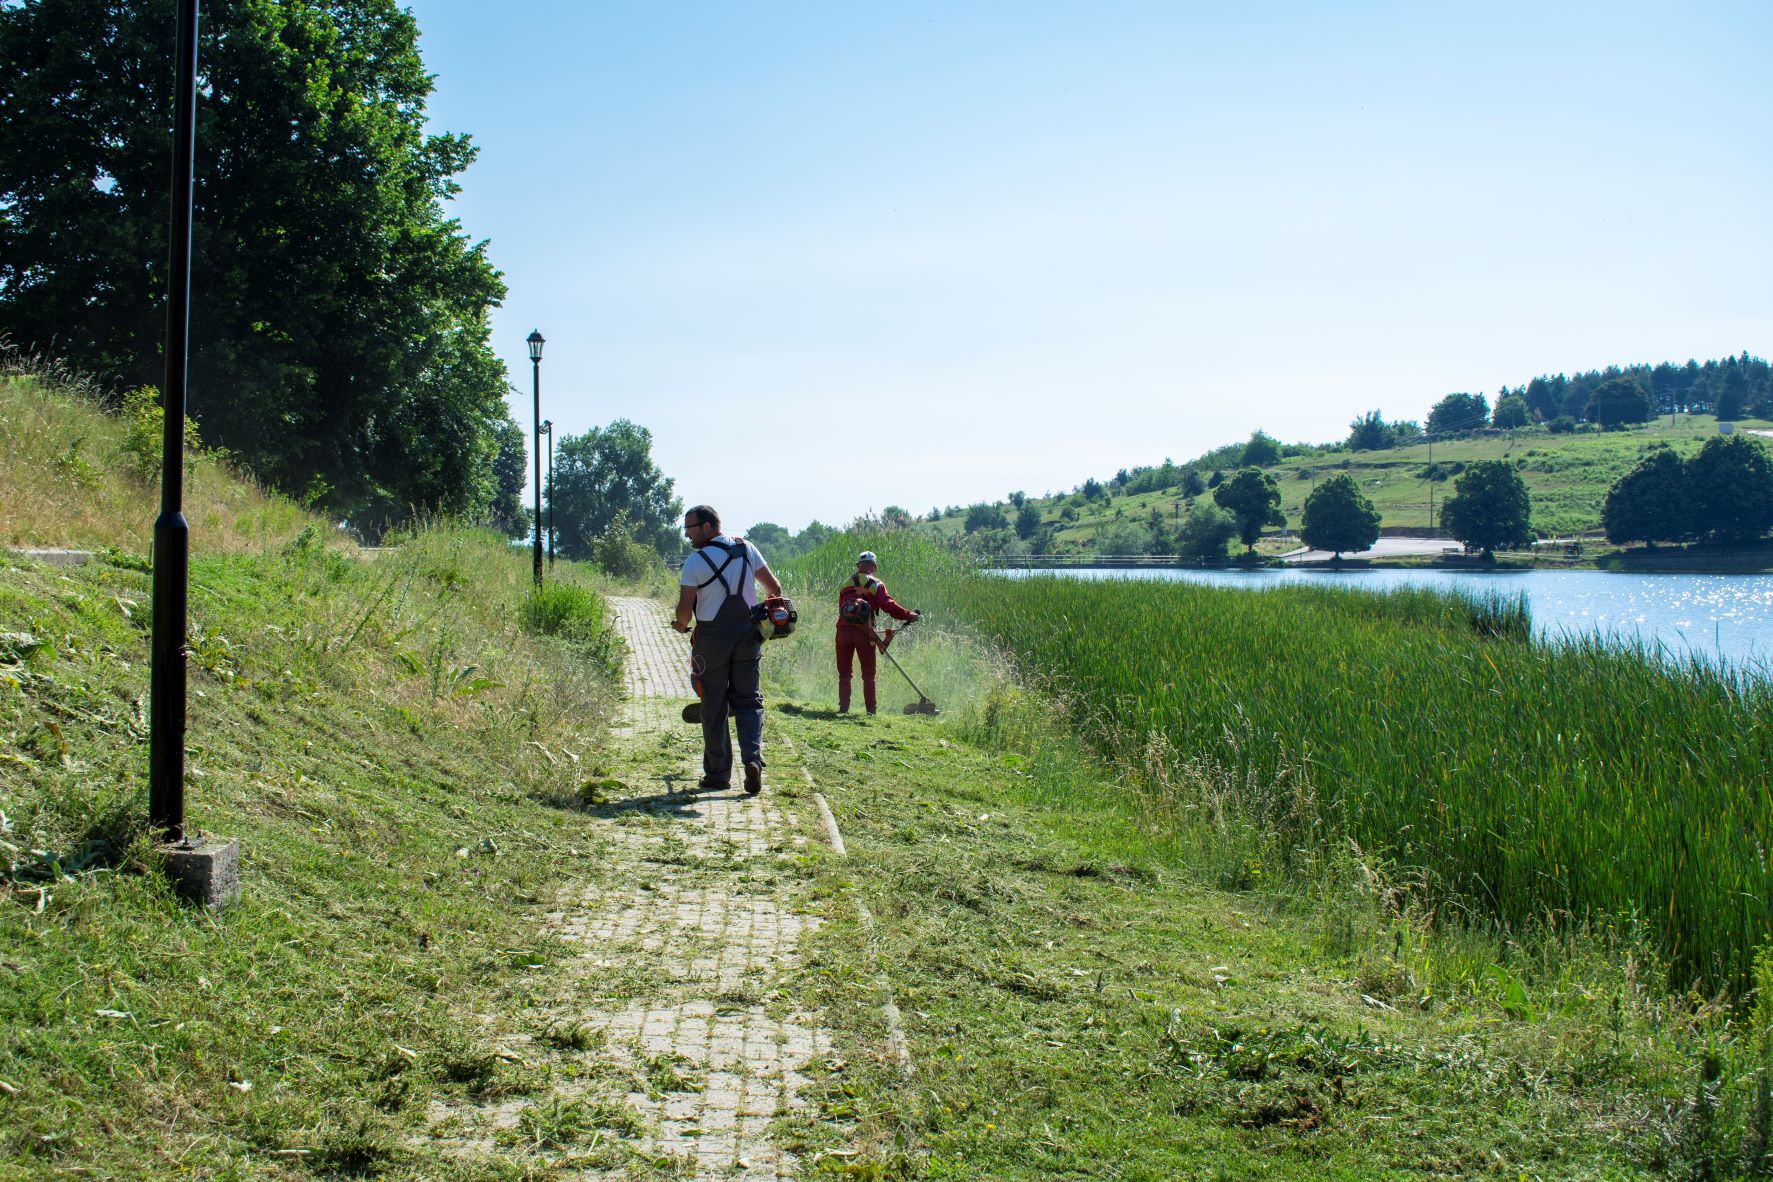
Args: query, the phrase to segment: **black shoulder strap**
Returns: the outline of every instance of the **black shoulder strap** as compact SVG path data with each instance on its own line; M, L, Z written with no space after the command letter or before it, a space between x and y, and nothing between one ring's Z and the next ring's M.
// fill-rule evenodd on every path
M748 551L743 541L729 545L713 542L703 549L717 548L726 552L726 558L717 569L712 560L702 551L698 551L713 571L709 578L698 584L697 588L699 592L719 579L723 591L730 595L734 591L727 586L722 576L735 558L743 559L739 591L743 589L743 576L749 568Z

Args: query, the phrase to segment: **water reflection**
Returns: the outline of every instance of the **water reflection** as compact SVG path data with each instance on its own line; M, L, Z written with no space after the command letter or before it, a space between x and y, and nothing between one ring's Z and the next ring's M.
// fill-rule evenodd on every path
M1767 673L1773 666L1773 575L1649 574L1584 571L1524 571L1489 573L1424 569L1301 570L1296 568L1265 568L1254 570L1200 570L1165 568L999 571L1005 576L1176 580L1252 589L1304 583L1341 585L1380 591L1409 585L1526 597L1537 632L1552 637L1590 634L1645 643L1677 658L1692 657Z

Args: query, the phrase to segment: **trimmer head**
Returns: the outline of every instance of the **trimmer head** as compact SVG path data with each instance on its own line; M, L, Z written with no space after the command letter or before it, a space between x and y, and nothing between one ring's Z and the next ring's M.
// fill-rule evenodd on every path
M685 723L700 724L701 720L701 703L697 701L686 704L683 708L681 714L682 719Z
M939 712L934 702L927 699L921 699L917 702L908 704L903 708L903 713L907 715L935 715Z

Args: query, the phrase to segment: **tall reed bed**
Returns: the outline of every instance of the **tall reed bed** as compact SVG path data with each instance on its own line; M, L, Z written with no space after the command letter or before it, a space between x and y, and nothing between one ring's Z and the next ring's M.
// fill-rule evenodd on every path
M1335 588L1284 587L1253 592L1180 583L981 577L939 557L877 538L882 553L903 549L899 582L951 613L1061 687L1087 734L1128 766L1148 765L1155 735L1172 760L1261 797L1262 813L1287 849L1343 838L1427 875L1444 897L1510 922L1634 915L1658 929L1679 982L1747 983L1756 947L1773 941L1773 690L1761 680L1696 665L1673 669L1646 651L1589 640L1531 641L1521 608L1416 589L1381 595Z

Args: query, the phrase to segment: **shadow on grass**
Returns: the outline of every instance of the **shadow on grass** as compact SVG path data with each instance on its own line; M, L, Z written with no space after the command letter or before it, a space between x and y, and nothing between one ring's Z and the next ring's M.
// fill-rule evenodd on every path
M0 883L15 883L28 886L56 881L62 877L88 872L116 870L140 863L143 851L135 848L137 841L147 836L146 819L120 807L106 810L91 821L69 847L61 850L32 849L7 863L0 863Z
M628 797L612 800L602 800L581 807L587 815L608 819L638 813L686 817L699 815L697 805L702 801L733 789L701 789L689 775L669 774L659 778L664 784L663 791L649 795Z
M803 706L793 702L783 702L774 707L780 712L813 720L857 722L866 716L864 712L846 713L828 707L818 708Z

